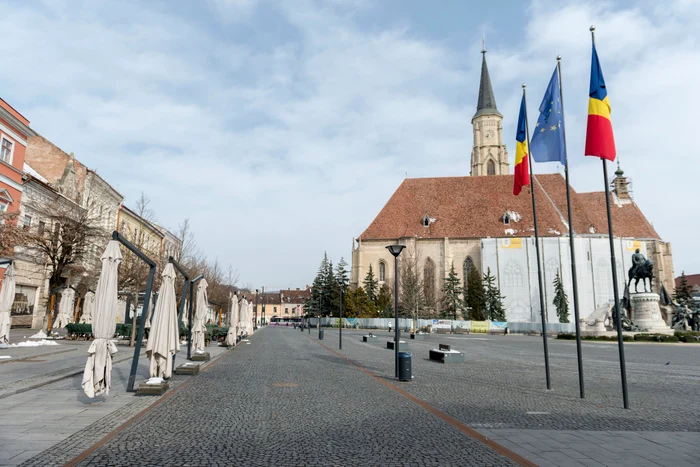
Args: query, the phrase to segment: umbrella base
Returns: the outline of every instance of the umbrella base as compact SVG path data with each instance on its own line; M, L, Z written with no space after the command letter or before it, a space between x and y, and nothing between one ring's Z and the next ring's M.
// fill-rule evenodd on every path
M199 364L186 363L179 366L175 369L175 375L197 375L199 372Z
M140 383L136 393L137 396L153 396L151 395L159 396L164 394L169 388L169 386L167 382L156 384L152 384Z
M210 355L208 352L200 353L195 352L195 353L191 355L191 361L209 361L210 359Z

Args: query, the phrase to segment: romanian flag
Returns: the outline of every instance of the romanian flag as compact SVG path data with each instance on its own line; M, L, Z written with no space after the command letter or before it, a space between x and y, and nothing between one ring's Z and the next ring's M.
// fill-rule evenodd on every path
M513 194L517 196L520 194L522 187L530 184L528 160L528 147L527 138L526 115L525 96L522 97L516 137L516 149L515 160L514 181Z
M595 45L593 45L589 98L588 117L585 150L585 155L598 157L613 161L615 160L616 153L612 126L610 117L611 109L605 83L596 50Z

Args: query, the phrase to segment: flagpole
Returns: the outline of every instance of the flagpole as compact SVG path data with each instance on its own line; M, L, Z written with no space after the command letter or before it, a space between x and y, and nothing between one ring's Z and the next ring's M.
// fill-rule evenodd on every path
M608 179L606 159L601 157L603 167L605 194L608 227L611 259L614 299L614 308L616 320L620 366L624 408L629 409L628 391L627 384L623 338L621 322L621 312L619 304L619 297L616 262L613 237L613 228L612 223ZM595 46L595 34L594 36L595 27L591 25L590 29L593 46Z
M545 312L543 289L542 271L539 247L539 239L537 221L537 216L535 198L535 189L534 178L530 145L529 127L527 114L526 93L526 85L523 83L523 100L525 104L525 113L526 135L528 154L528 162L529 168L533 215L538 276L539 299L540 303L542 330L545 365L546 381L547 389L551 391L551 385L547 333L547 328Z
M557 67L559 82L560 97L562 112L562 133L564 146L566 190L570 249L571 261L572 279L574 310L577 356L580 394L580 398L585 398L581 340L579 316L579 307L577 281L577 276L574 245L574 237L575 233L573 225L570 190L570 186L568 162L568 153L566 146L563 91L561 72L561 56L557 56Z

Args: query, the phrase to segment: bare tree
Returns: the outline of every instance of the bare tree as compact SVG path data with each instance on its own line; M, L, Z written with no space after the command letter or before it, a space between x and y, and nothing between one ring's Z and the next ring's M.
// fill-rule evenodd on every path
M419 313L425 306L424 284L419 269L420 258L415 248L409 246L400 258L400 275L399 279L400 283L399 297L400 305L400 313L405 317L410 317L416 320Z
M24 232L21 228L17 226L17 221L19 213L15 212L11 213L2 212L0 215L0 256L13 256L13 250L16 245L22 243L24 236Z

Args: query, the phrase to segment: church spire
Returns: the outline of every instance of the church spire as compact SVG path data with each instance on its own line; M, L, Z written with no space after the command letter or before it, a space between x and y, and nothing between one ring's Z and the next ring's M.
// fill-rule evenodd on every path
M477 106L477 110L473 118L475 118L481 115L497 115L502 117L496 106L496 102L492 87L489 73L485 57L486 53L485 40L482 36L482 63L480 83Z

